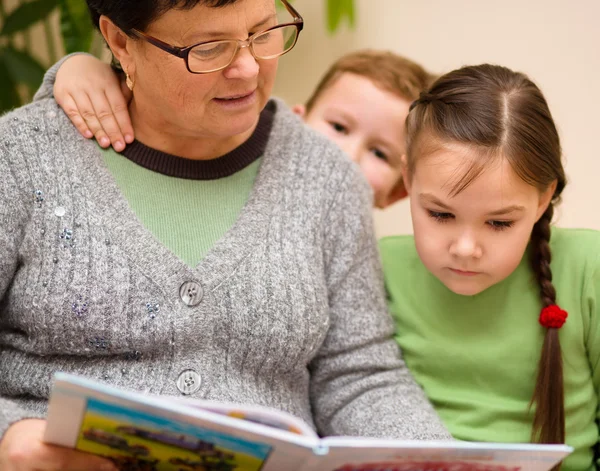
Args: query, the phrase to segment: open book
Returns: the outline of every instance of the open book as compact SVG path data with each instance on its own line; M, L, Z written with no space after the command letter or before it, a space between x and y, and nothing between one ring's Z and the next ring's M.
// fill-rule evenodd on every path
M57 373L50 399L44 440L49 443L109 457L123 470L156 471L459 471L546 471L572 451L571 447L560 445L504 444L461 442L433 442L386 440L352 437L319 438L309 426L299 419L283 412L258 406L228 404L191 399L163 398L124 391L76 376Z

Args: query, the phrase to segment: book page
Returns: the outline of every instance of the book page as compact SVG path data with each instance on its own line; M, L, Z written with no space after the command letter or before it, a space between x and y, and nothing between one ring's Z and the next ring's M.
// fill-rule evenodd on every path
M319 437L312 428L302 420L288 413L271 408L256 405L227 403L197 400L196 399L188 400L184 398L176 398L176 400L189 406L236 418L271 427L293 433L310 437L317 439Z
M328 448L327 454L323 456L318 467L318 471L548 471L573 450L569 446L559 445L501 444L458 442L420 442L347 438L332 438L323 439L322 444Z
M180 402L123 391L81 378L58 374L50 399L44 442L69 447L110 458L123 470L166 471L275 471L285 470L299 471L313 452L317 440L256 423L237 419L184 405Z

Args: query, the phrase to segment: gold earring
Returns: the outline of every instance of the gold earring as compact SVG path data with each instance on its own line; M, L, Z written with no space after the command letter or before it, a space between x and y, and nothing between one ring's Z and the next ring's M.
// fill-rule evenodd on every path
M133 91L133 89L135 84L134 82L129 75L129 74L126 73L126 86L130 89L128 90Z

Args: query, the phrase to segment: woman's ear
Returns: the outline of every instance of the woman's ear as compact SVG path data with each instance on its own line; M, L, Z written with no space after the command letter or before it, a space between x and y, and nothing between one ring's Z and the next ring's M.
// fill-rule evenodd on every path
M553 198L557 185L557 180L554 180L548 187L548 188L541 193L537 212L536 217L536 223L540 219L548 207Z
M116 60L120 63L123 70L131 76L135 73L135 67L133 59L131 55L131 47L134 41L126 34L106 16L102 15L99 20L99 28L111 51Z

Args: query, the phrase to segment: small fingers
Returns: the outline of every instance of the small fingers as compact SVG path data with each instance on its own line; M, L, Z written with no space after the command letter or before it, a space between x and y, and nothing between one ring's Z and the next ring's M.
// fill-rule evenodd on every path
M73 98L81 115L83 118L87 126L94 135L101 147L105 148L109 147L111 142L100 121L90 98L86 92L78 92L73 94Z
M80 133L83 136L87 138L92 138L94 135L87 125L80 112L74 99L68 94L59 104L63 109L65 113L69 118Z
M106 101L110 104L113 116L124 139L125 143L131 143L134 139L134 133L130 117L127 103L125 98L118 89L109 88L106 92ZM113 147L115 146L115 142L113 139Z

